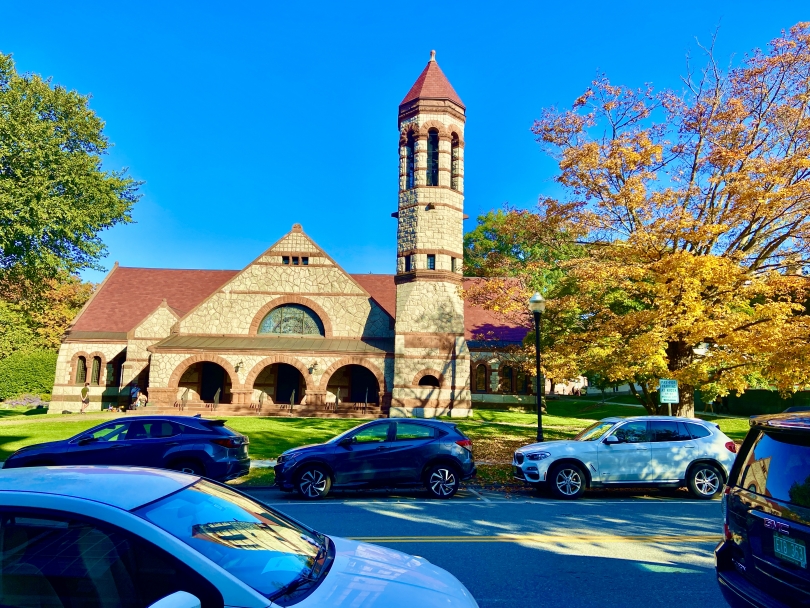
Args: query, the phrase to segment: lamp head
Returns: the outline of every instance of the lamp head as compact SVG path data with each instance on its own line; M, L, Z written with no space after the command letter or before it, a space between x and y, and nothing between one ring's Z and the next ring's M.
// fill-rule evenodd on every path
M535 292L535 294L529 299L528 304L529 310L533 313L542 313L545 311L546 301L539 292Z

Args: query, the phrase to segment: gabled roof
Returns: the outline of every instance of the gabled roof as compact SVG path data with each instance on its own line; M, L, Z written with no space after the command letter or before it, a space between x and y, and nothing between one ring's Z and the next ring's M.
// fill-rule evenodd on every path
M466 108L444 74L435 59L435 51L431 51L431 57L427 65L408 93L400 104L401 106L417 99L435 99L448 100L464 108Z
M175 269L131 268L119 266L113 269L87 306L78 317L71 328L70 332L115 332L126 333L133 329L166 300L168 306L181 316L205 299L235 275L238 271L228 270L197 270Z

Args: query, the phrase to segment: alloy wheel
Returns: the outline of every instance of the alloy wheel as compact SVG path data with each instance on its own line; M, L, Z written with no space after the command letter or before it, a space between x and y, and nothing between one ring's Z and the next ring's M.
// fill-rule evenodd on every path
M309 469L301 476L299 484L302 494L310 498L317 498L321 496L325 493L328 483L328 477L317 469Z
M555 479L556 486L559 491L566 496L573 496L577 494L582 486L582 479L579 472L573 469L565 468L559 471Z
M721 484L718 476L713 469L702 469L696 472L694 483L695 486L700 493L706 496L712 496L717 492Z
M444 468L437 469L432 473L428 482L431 490L435 495L445 497L453 494L456 483L456 479L453 472Z

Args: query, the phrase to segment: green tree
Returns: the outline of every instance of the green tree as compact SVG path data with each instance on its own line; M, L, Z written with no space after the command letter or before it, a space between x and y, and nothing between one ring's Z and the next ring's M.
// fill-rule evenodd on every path
M10 282L19 281L35 289L44 288L44 282L63 273L72 274L82 269L99 267L99 260L106 251L98 233L119 223L131 221L131 208L139 198L138 189L141 184L127 175L125 171L105 171L102 167L102 155L106 154L110 144L103 132L104 122L88 107L90 97L67 89L37 75L18 74L11 56L0 54L0 280Z

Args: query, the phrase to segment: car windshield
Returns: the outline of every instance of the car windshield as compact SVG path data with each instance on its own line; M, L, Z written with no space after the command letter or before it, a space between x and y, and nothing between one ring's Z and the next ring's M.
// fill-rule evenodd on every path
M138 509L135 513L178 538L265 596L273 596L285 587L307 577L315 569L323 539L290 521L268 508L222 486L202 480L185 489Z
M575 436L573 439L579 441L596 441L606 434L617 422L599 421L588 427Z

